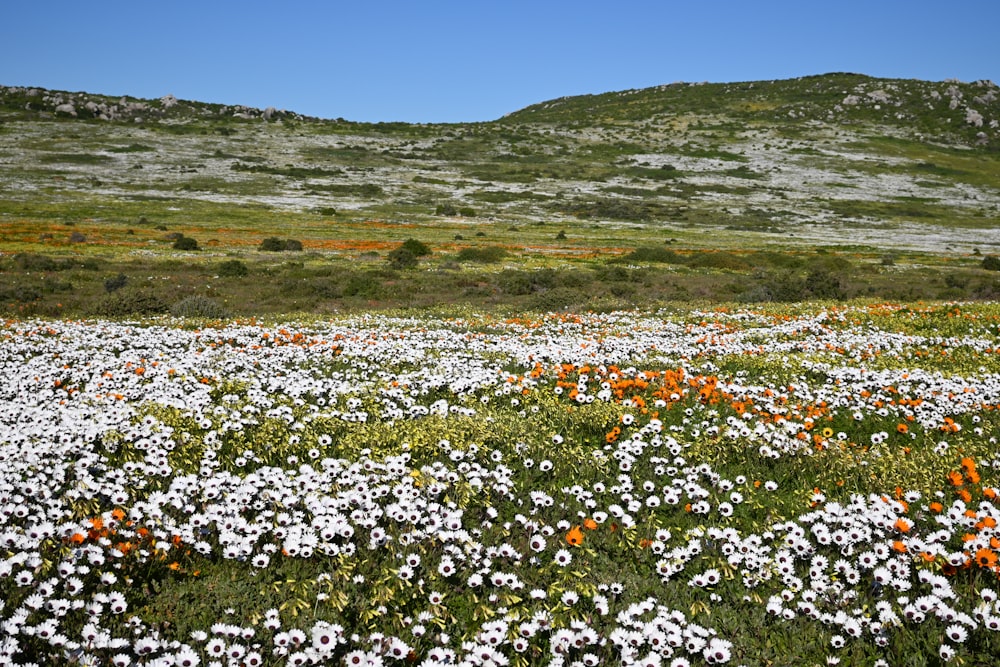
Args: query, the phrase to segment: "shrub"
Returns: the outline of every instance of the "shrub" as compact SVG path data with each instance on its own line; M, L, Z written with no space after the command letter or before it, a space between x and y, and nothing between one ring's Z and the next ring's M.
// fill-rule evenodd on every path
M387 259L393 269L405 269L415 267L418 263L418 258L414 253L404 246L400 246L392 251L387 255Z
M624 260L638 262L652 262L678 264L683 263L685 260L675 252L658 246L644 247L637 248L623 258Z
M175 250L190 251L197 251L199 248L197 240L193 238L184 236L181 236L175 240L172 246Z
M120 273L118 275L107 278L104 282L104 286L105 292L109 294L125 287L128 281L127 275Z
M234 259L225 261L219 264L217 270L217 275L224 277L240 277L248 275L249 271L247 266L244 262Z
M982 261L982 268L986 270L995 271L1000 271L1000 257L993 255L989 255L984 257Z
M435 214L441 216L454 216L458 215L458 211L454 205L445 203L447 204L441 204L436 207Z
M465 248L458 252L457 259L460 261L464 261L482 263L491 263L501 261L510 256L506 249L496 246L488 246L480 248Z
M303 246L300 241L292 239L282 239L275 237L270 237L263 239L258 250L270 252L293 251L299 251L303 250Z
M32 253L20 253L14 256L14 265L19 269L23 271L55 271L60 269L59 264L52 258L45 255L41 255Z
M371 299L379 299L384 297L385 293L385 289L377 274L370 272L350 274L343 288L343 295L361 297Z
M94 310L95 314L101 317L114 318L133 316L143 316L161 314L168 312L168 305L158 296L149 292L138 290L120 290L106 296L98 302Z
M727 252L704 252L698 254L689 261L690 266L698 268L710 268L736 270L747 270L749 266L746 261L737 256Z
M284 241L276 237L269 237L264 239L263 239L259 246L259 250L263 251L274 252L284 251L285 245Z
M31 287L22 285L16 285L14 286L6 286L0 287L0 306L5 302L29 303L41 299L41 294L35 289Z
M588 301L588 295L575 289L564 287L558 287L553 289L534 293L528 300L527 309L538 312L551 312L564 310Z
M475 217L476 213L475 209L468 207L464 207L459 209L458 214L464 217Z
M229 311L221 304L212 298L200 295L194 295L185 298L175 303L170 309L170 313L177 317L199 318L212 319L223 319L229 317Z
M409 251L416 257L426 256L431 254L431 250L428 245L416 239L411 238L404 241L400 247Z

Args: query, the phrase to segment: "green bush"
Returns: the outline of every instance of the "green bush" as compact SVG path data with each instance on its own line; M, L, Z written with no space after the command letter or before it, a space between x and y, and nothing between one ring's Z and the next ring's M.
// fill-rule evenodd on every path
M37 290L31 287L22 285L16 285L14 286L6 286L0 287L0 305L6 302L29 303L40 299L41 295Z
M552 312L565 310L571 307L586 303L589 299L587 294L575 289L567 287L559 287L549 290L538 292L529 297L527 304L527 309L538 312Z
M63 268L59 262L50 257L33 253L20 253L14 256L14 264L17 269L24 271L46 272L59 270Z
M637 248L623 258L627 262L651 262L677 264L685 263L685 259L672 250L657 246Z
M514 295L525 295L553 288L556 284L556 272L551 269L544 269L536 271L506 269L499 273L496 279L499 287L505 294Z
M727 252L704 252L696 255L690 260L689 265L696 268L710 268L736 270L745 270L750 268L747 262L740 257Z
M193 238L184 236L181 236L175 240L172 246L175 250L190 251L197 251L199 248L197 240Z
M441 204L437 206L435 211L435 215L442 216L449 216L449 217L458 215L458 209L454 205L446 203L447 204Z
M244 262L234 259L225 261L219 264L217 268L217 275L224 277L242 277L248 275L249 271L247 266Z
M986 270L995 271L1000 271L1000 257L993 255L989 255L984 257L982 261L982 268Z
M260 251L277 252L285 250L285 243L283 240L276 237L270 237L263 239L259 246Z
M496 246L487 246L480 248L465 248L459 251L457 258L460 261L483 263L492 263L501 261L511 256L506 249Z
M370 299L379 299L385 297L385 289L378 275L372 272L350 274L343 288L343 295L359 297Z
M200 295L195 295L184 298L172 305L170 309L170 313L177 317L215 319L223 319L229 317L229 311L221 304L212 298Z
M104 282L104 288L106 293L112 293L125 287L128 281L127 275L120 273L115 276L107 278Z
M258 250L270 252L293 251L303 251L303 246L300 241L292 239L282 239L275 237L270 237L263 239Z
M400 246L392 251L387 255L387 259L393 269L406 269L415 267L418 263L418 258L413 252L404 246Z
M409 251L416 257L426 256L431 254L431 250L428 245L416 239L411 238L404 241L400 247Z
M94 309L94 314L101 317L114 318L133 316L146 316L166 313L168 309L167 303L157 295L150 292L139 290L130 290L122 289L107 295L97 303Z

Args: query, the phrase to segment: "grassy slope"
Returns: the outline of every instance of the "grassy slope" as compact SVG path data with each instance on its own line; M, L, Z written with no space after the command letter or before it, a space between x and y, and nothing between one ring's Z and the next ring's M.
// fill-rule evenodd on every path
M236 310L326 310L360 306L447 303L547 308L586 305L617 307L679 299L802 298L823 295L802 286L817 266L833 297L934 298L990 298L998 291L992 273L980 270L981 255L999 252L1000 166L997 89L992 84L882 80L847 73L783 81L724 84L686 84L560 99L529 107L492 123L454 125L365 124L321 120L278 111L266 122L259 110L183 101L171 106L159 100L124 100L89 94L0 90L0 178L7 192L0 205L6 286L0 300L13 311L93 313L104 297L103 280L120 273L164 287L164 300L209 292ZM421 238L435 251L414 270L387 272L387 253L409 237ZM32 273L10 257L18 252L90 260L87 267ZM307 253L291 256L255 251L262 239L276 235L303 241ZM461 249L502 246L508 257L488 266L462 261ZM236 259L248 265L249 277L214 281L220 263ZM201 252L182 254L171 248L176 233L198 239ZM85 102L111 107L115 120L96 120ZM78 117L53 112L57 102L73 101ZM966 122L970 107L983 117L983 128ZM775 297L789 282L797 288Z

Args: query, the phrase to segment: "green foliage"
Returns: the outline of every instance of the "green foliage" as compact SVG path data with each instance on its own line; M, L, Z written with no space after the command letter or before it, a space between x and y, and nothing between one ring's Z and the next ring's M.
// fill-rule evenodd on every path
M195 251L199 250L199 245L196 239L181 235L175 239L172 246L175 250L190 251Z
M303 246L300 241L292 239L281 239L277 237L269 237L262 240L258 248L260 251L271 252L296 251L303 251Z
M408 269L416 267L418 263L418 258L415 253L404 245L392 250L387 256L387 260L393 269Z
M629 262L639 262L646 263L653 262L657 263L680 264L685 263L687 260L676 252L660 246L645 246L633 250L622 258L622 261Z
M386 294L386 290L383 284L382 276L376 272L365 272L351 273L348 277L343 287L343 295L350 297L359 297L367 299L378 299L383 298Z
M120 272L115 276L110 277L104 280L104 286L105 292L109 293L109 294L125 287L128 282L127 276L123 273Z
M993 255L988 255L983 258L981 265L983 269L991 271L1000 271L1000 257Z
M431 248L425 243L416 239L410 238L402 243L400 247L407 250L417 257L427 256L431 254Z
M134 316L145 316L163 314L168 311L168 304L157 294L141 289L121 289L107 295L98 301L93 309L92 315L110 318L120 318Z
M457 255L457 261L480 263L493 263L502 261L510 257L510 253L504 248L497 246L486 246L482 247L470 247L461 249Z
M243 261L236 259L232 259L220 263L217 267L216 271L219 276L224 277L242 277L248 275L249 271L248 267Z
M170 312L173 316L178 317L213 319L224 319L230 316L227 309L215 299L201 295L192 295L181 300L173 304L170 308Z

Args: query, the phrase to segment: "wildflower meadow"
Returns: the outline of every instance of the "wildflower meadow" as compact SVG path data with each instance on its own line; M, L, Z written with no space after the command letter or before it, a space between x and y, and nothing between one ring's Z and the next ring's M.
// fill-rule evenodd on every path
M993 304L854 304L547 315L508 319L495 315L360 315L286 322L155 319L140 321L6 320L0 334L0 663L19 665L179 665L554 665L987 665L1000 661L1000 306Z

